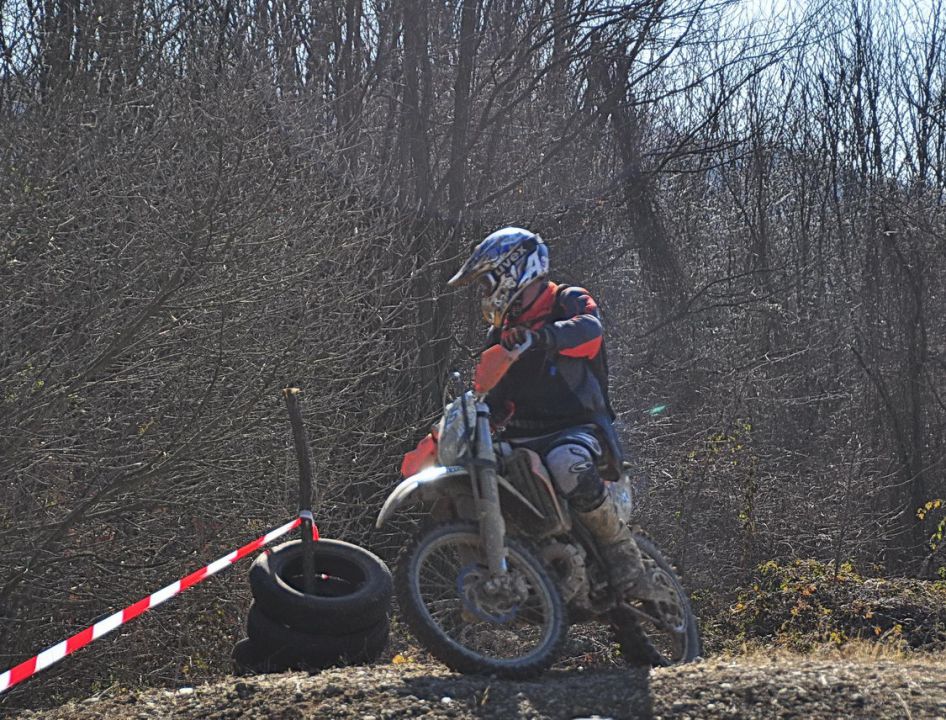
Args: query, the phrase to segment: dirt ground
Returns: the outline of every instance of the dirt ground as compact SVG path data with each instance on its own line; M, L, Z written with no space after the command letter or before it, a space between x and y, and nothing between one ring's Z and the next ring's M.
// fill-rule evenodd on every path
M743 658L717 659L681 667L655 670L587 669L554 670L531 682L515 682L453 674L440 664L407 663L336 669L313 675L294 673L226 679L199 687L141 692L71 703L55 710L20 713L21 720L224 720L329 718L371 720L414 718L462 720L482 719L673 718L946 718L946 658L920 660L818 659L757 654Z

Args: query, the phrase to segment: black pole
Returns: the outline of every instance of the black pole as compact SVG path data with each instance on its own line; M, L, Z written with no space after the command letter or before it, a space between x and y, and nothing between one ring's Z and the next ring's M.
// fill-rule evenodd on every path
M312 530L313 526L312 505L313 478L310 448L302 416L300 389L290 387L283 390L293 434L293 438L299 469L299 506L300 510L303 552L303 580L305 593L314 595L315 585Z

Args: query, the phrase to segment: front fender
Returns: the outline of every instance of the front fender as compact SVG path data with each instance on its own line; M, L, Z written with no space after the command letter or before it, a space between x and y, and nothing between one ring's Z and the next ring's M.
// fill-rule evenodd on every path
M385 501L376 521L375 528L381 528L400 507L407 502L415 499L419 491L435 488L440 484L446 485L454 478L468 475L466 468L459 466L432 466L400 482Z

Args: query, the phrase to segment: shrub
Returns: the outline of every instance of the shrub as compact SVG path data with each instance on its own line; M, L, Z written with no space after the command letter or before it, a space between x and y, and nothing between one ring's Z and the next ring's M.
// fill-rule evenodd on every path
M867 578L858 574L850 563L834 564L808 559L785 564L769 561L759 566L752 586L739 592L737 601L730 609L722 624L731 641L763 640L798 650L807 650L818 644L829 643L839 645L853 639L898 643L914 649L941 649L946 647L946 582L895 578Z

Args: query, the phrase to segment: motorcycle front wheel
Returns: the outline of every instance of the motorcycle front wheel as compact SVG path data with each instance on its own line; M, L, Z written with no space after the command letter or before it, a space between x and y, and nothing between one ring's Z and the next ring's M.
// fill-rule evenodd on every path
M554 662L566 637L568 622L564 603L556 586L538 558L528 547L513 538L506 538L508 572L503 576L491 577L483 557L478 529L474 523L450 522L435 527L419 535L402 552L395 571L395 590L401 614L410 629L424 647L450 668L463 673L490 674L509 679L521 679L536 676Z

